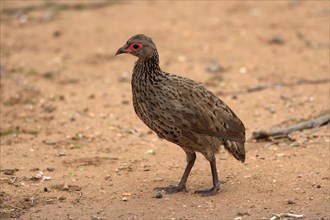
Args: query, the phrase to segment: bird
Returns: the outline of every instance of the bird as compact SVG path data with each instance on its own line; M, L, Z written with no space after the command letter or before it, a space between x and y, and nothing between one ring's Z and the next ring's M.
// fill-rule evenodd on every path
M142 34L137 34L128 39L127 43L118 49L115 55L124 54L131 54L138 58L134 65L131 82L133 105L136 114L143 122L161 138L180 146L186 154L187 165L178 185L171 185L164 187L156 187L155 190L169 193L186 192L186 182L196 159L196 152L200 153L209 161L211 170L213 187L209 189L198 190L194 191L202 196L210 196L216 194L220 187L220 182L217 171L215 155L223 144L225 149L239 161L245 162L245 126L232 110L220 99L213 93L205 88L201 83L198 83L188 78L165 72L160 68L159 61L159 56L156 45L150 37Z

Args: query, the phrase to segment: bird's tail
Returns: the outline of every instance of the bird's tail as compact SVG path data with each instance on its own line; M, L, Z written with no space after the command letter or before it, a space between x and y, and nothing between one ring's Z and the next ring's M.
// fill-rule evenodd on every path
M232 141L230 140L225 140L224 142L224 146L226 150L232 154L236 159L242 162L246 161L245 160L245 148L244 143Z

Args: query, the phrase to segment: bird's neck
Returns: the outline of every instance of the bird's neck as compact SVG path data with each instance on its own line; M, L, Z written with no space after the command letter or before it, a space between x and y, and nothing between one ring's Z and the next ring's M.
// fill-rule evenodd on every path
M165 75L162 71L159 66L159 60L158 55L156 56L152 56L146 59L141 59L141 58L137 61L136 62L133 70L132 81L133 95L138 94L141 88L145 89L146 90L156 82L158 82L165 77Z
M161 72L161 70L159 64L159 57L157 51L150 56L151 57L139 58L136 62L134 67L134 71L142 72L147 73L156 73Z

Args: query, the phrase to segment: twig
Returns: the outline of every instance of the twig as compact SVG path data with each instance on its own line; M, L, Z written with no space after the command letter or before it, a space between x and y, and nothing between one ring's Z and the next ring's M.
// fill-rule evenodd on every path
M82 192L79 192L79 197L75 199L75 203L79 203L82 197Z
M23 210L22 208L9 204L8 206L9 206L14 209Z
M3 145L10 143L10 142L16 138L17 138L17 135L13 134L15 135L13 135L8 138L6 138L5 140L1 140L0 142L0 146ZM4 139L4 138L5 137L1 137L1 139Z
M290 87L302 85L312 85L329 83L330 82L329 79L319 79L313 80L301 79L291 83L280 82L282 83L274 83L266 85L257 86L245 89L246 90L235 92L224 93L221 95L236 95L250 93L257 92L269 89L279 88L286 87Z
M287 137L288 135L289 134L296 131L300 131L305 129L309 129L322 126L330 122L330 114L326 114L300 123L284 128L280 128L276 127L268 131L262 130L258 131L254 131L251 138L257 140L271 138L269 137L280 138Z
M292 86L305 85L309 85L320 84L329 83L329 79L319 79L313 80L301 79L297 81L292 83L283 83L285 82L272 84L262 86L258 86L246 89L245 93L250 93L264 90L269 89L283 87Z
M248 88L244 91L241 93L251 93L264 90L269 89L284 87L285 85L285 83L274 83L276 84L272 84L260 86L252 87L253 88Z
M14 15L18 13L22 14L24 13L28 13L32 11L43 10L43 9L52 8L56 10L75 10L90 9L104 7L108 5L114 4L120 2L118 1L102 0L104 1L96 1L94 2L92 1L88 3L84 3L78 2L80 3L74 3L70 4L57 2L48 2L48 1L42 4L34 5L29 5L24 7L6 8L4 8L0 11L5 14Z
M286 219L293 219L304 218L304 215L302 214L285 213L284 213L279 213L281 214L273 214L273 216L269 219L272 220L276 220L281 219L279 220Z
M30 197L31 205L32 206L34 206L34 201L36 196L40 193L40 189L39 189Z

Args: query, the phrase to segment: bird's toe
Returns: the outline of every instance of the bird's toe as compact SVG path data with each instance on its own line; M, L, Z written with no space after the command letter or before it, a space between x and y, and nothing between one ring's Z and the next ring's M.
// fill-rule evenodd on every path
M157 187L153 190L160 191L164 191L170 194L175 193L182 191L186 192L186 187L184 186L179 186L181 185L175 186L176 185L171 185L167 187Z

